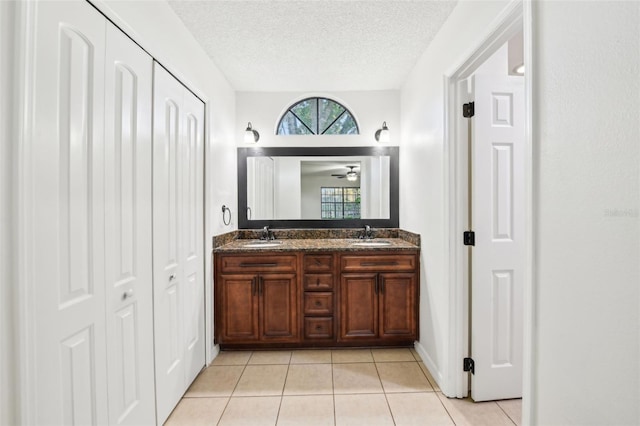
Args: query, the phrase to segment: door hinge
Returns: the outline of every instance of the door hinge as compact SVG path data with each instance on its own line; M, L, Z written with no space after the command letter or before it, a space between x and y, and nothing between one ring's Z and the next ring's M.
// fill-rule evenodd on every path
M473 117L475 112L474 107L474 102L468 102L470 103L463 104L463 116L464 118L468 118Z
M463 233L463 237L464 245L469 246L475 246L475 233L472 231L466 231Z
M470 373L475 374L475 364L473 359L471 358L464 358L463 361L463 371L468 372L472 372Z

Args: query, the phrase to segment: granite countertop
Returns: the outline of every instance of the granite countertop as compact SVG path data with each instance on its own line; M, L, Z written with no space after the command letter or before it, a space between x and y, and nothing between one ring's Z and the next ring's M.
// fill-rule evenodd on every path
M316 252L321 251L378 251L382 252L413 251L420 250L419 246L400 238L378 238L371 240L364 240L349 238L305 238L301 239L284 239L276 240L276 245L259 246L262 244L267 244L271 241L264 241L249 239L236 239L220 246L214 248L214 252L223 253L240 253L263 252L312 251ZM389 243L388 245L370 246L358 245L358 243L368 242L378 243L383 241Z
M262 230L238 230L213 237L213 252L236 253L275 252L298 251L378 251L382 252L411 251L420 250L420 235L396 228L378 228L373 230L374 239L364 240L359 238L362 234L362 229L278 229L270 230L270 234L275 237L275 241L261 241ZM374 245L381 242L388 242L388 245ZM362 245L367 242L375 244L372 245Z

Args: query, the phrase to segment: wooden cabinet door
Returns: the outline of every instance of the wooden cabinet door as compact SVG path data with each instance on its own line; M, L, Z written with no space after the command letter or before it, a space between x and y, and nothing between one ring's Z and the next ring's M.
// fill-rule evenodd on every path
M259 340L258 293L258 277L254 274L241 274L237 275L221 275L220 290L218 294L221 299L218 306L221 313L219 335L221 343L225 343L255 341Z
M415 273L380 273L378 278L379 288L379 298L380 338L410 338L416 334L416 307L415 309L416 282Z
M298 337L298 294L295 274L260 274L258 280L258 292L260 296L260 333L262 341L296 341Z
M349 274L342 274L341 278L340 295L340 340L344 341L376 338L378 334L378 310L377 277L377 273L351 273Z

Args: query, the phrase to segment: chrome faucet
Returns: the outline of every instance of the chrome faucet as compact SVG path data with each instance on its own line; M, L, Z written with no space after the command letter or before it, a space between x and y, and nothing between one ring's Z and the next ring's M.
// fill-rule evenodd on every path
M362 236L360 237L363 239L372 239L373 237L373 231L372 231L370 226L369 225L365 225L364 228L364 232Z
M269 240L274 239L270 231L268 226L264 226L262 230L261 240Z

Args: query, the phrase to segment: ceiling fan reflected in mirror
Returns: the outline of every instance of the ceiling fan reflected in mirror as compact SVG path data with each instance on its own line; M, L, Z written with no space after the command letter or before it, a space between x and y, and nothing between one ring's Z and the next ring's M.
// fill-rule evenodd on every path
M348 181L356 181L358 178L358 174L353 170L358 166L347 166L348 169L349 167L349 171L344 174L331 174L332 177L336 177L339 179L345 178L346 177Z

